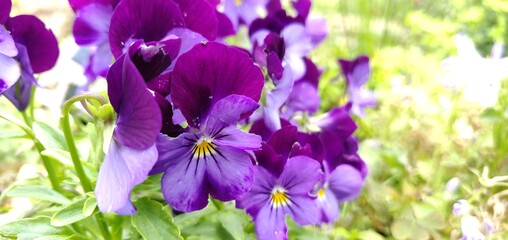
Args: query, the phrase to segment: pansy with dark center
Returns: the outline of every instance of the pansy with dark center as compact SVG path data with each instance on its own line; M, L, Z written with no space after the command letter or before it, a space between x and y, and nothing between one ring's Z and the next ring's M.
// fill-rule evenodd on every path
M244 51L218 43L211 42L204 44L198 44L188 52L180 56L171 75L171 89L171 99L175 107L180 109L190 128L188 132L171 139L164 135L158 136L157 147L159 151L159 159L150 173L154 174L164 172L162 179L162 191L167 202L175 209L188 212L204 208L208 201L209 194L213 197L222 201L229 201L235 199L250 189L252 182L253 165L247 150L257 150L260 146L261 138L257 135L246 133L236 128L237 122L248 116L257 108L263 84L263 76L261 71Z

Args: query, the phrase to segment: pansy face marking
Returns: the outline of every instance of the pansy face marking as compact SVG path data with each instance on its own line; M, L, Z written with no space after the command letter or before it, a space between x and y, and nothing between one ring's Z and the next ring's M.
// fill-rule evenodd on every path
M291 204L291 201L288 195L286 190L282 187L278 186L275 186L271 192L270 201L270 202L272 209L277 208L283 206L287 206Z

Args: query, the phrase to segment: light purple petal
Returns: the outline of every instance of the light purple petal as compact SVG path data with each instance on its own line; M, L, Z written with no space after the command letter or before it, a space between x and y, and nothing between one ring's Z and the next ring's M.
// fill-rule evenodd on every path
M192 142L186 139L193 139L195 134L188 133L184 133L179 136L175 138L171 139L167 136L163 134L159 134L156 140L156 143L159 154L158 159L152 170L150 172L151 175L161 173L165 171L170 163L174 165L174 160L179 158L189 152L189 149L182 146L192 145Z
M183 133L181 136L168 142L165 146L170 149L163 157L174 157L165 159L167 169L164 174L161 181L163 194L166 201L176 210L187 212L198 210L204 208L208 202L208 188L205 179L206 170L205 161L197 161L192 158L192 146L181 145L185 141L182 139Z
M306 225L319 223L321 215L320 210L317 205L315 198L313 198L308 195L295 195L291 197L292 205L290 205L295 207L289 208L289 214L295 222L301 226Z
M35 78L32 70L28 53L26 47L21 44L16 44L18 51L18 55L16 58L21 68L21 78L17 82L15 87L12 87L4 91L4 95L15 105L18 110L23 111L26 109L30 101L31 96L32 88L35 84L37 87L37 82Z
M223 126L234 125L243 118L246 114L250 114L259 107L259 104L250 98L248 97L236 94L232 94L222 99L221 99L214 104L209 114L209 117L206 123L206 132L212 132L219 129L223 127Z
M308 82L300 81L294 84L293 88L289 97L287 101L286 110L285 116L291 117L293 113L301 111L306 112L311 114L315 113L318 109L320 104L320 98L318 93L318 89Z
M260 166L254 166L254 171L253 175L254 177L252 186L250 191L241 196L236 202L238 207L245 209L247 213L256 218L259 210L269 202L270 198L271 191L275 185L275 179L273 175L264 168Z
M21 75L21 69L16 60L8 56L1 54L0 55L0 94L1 94L6 90L12 86L14 85Z
M93 57L91 57L90 65L91 69L95 75L104 77L107 76L107 72L109 68L113 62L113 56L110 50L109 43L105 42L96 49L94 53Z
M321 220L322 222L331 223L335 222L337 220L339 213L339 203L336 198L334 194L328 189L325 190L324 196L320 196L315 200L321 213Z
M308 157L304 156L297 156L289 159L288 160L278 180L281 186L287 190L289 194L307 194L311 192L314 188L317 183L322 180L323 174L321 170L321 164L317 161Z
M324 40L328 34L329 31L327 23L325 18L309 18L308 20L307 18L305 25L306 25L306 29L309 34L311 37L313 45L316 46Z
M199 44L207 41L207 39L198 33L186 28L177 27L169 31L168 36L176 36L182 40L181 45L179 51L177 55L174 59L172 64L169 68L169 70L173 70L178 57L187 52L191 49L197 44Z
M132 215L136 210L130 199L131 192L134 186L143 182L146 178L150 169L151 169L157 158L157 150L155 144L144 150L135 150L122 145L113 138L108 152L105 157L104 161L99 172L95 192L99 209L103 212L115 212L121 215Z
M255 102L259 101L264 81L263 75L261 71L247 54L235 48L218 43L213 42L209 42L205 44L199 44L183 55L178 60L172 74L172 89L178 89L178 91L173 91L171 96L175 107L181 110L190 126L197 127L206 120L211 107L217 102L223 98L233 94L243 95L250 98Z
M161 113L158 106L139 72L131 61L129 57L124 57L115 62L108 74L108 94L115 111L119 114L114 133L115 138L122 144L135 149L144 149L153 144L162 126L161 119Z
M34 16L30 15L20 15L9 19L6 23L6 28L10 31L12 36L16 43L24 45L27 49L32 69L34 73L40 73L50 69L55 65L59 54L58 43L52 31L47 29L46 28L43 22Z
M11 0L0 0L0 25L2 25L6 22L9 17L10 12L12 7L12 4Z
M214 137L214 141L217 145L234 147L239 149L248 150L258 150L261 146L261 141L262 141L261 137L257 135L244 132L234 126L231 126L224 128Z
M255 224L256 234L258 238L264 240L264 239L277 240L284 240L288 239L287 234L287 228L285 220L285 211L281 208L272 208L268 203L263 207L261 208L255 220Z
M78 45L87 45L94 44L98 45L108 42L108 34L110 23L111 17L114 9L110 6L99 4L91 4L84 7L78 11L73 27L73 33L75 40Z
M363 179L359 171L353 167L347 164L343 164L336 167L331 173L328 177L329 189L336 197L339 202L351 200L357 197L363 185Z
M205 158L207 180L211 196L222 201L230 201L236 199L240 196L245 193L251 188L253 180L253 167L252 162L247 152L233 147L217 145L217 153Z
M13 57L17 56L18 52L17 47L16 49L15 43L12 37L8 31L4 28L0 26L0 54L4 55L8 57Z
M113 13L111 20L109 35L109 40L113 54L116 58L120 56L127 42L131 39L142 39L146 42L157 41L162 40L172 28L184 26L184 20L179 8L173 1L165 0L123 0L118 4Z
M195 0L191 1L187 0L174 0L178 5L182 13L185 22L185 26L190 29L200 34L205 37L209 40L214 40L217 36L218 24L218 20L216 15L215 10L207 1L203 0Z
M265 124L275 131L281 127L279 119L279 110L281 106L285 103L291 92L294 83L291 69L287 64L284 68L284 72L281 79L274 84L276 84L276 88L266 93L266 107L264 110L265 120Z
M369 57L362 55L355 59L351 60L339 59L339 64L346 79L347 80L348 88L356 88L360 87L365 84L368 80L370 76L370 71L371 71L369 63Z

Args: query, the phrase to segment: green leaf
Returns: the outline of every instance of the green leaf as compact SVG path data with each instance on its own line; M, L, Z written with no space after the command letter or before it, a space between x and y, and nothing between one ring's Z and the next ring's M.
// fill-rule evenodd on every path
M51 219L51 224L54 226L64 226L78 221L88 217L89 216L85 216L84 211L84 206L87 199L83 198L76 200L71 203L60 210L53 215Z
M238 209L233 209L229 210L221 211L219 213L219 220L222 225L227 232L229 232L234 239L243 239L245 238L244 229L245 225L249 222L249 217L242 211Z
M163 207L161 203L151 200L147 198L141 198L136 202L137 212L132 216L131 221L136 230L141 234L144 239L183 239L178 228L174 222L170 211L167 207Z
M94 196L92 197L87 198L84 204L83 209L83 213L85 216L89 216L93 214L97 206L97 204L96 197Z
M71 159L70 154L68 151L59 149L46 149L40 153L43 155L51 159L59 162L63 164L64 165L74 167Z
M22 185L15 185L7 189L2 195L2 199L4 196L11 197L25 197L35 199L48 201L64 205L70 203L70 200L58 192L48 187L44 186Z
M41 144L46 148L53 148L65 150L68 150L66 142L64 137L61 131L50 126L42 122L34 122L33 125L33 131L35 135Z
M71 235L72 233L70 229L66 227L55 227L50 224L51 218L44 216L33 218L27 219L23 219L0 226L0 235L7 237L16 237L19 239L35 239L35 238L53 235Z

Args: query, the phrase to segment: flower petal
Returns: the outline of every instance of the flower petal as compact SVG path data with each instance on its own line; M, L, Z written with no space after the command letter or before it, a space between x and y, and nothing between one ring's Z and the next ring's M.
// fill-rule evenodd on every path
M322 222L331 223L335 222L337 220L339 213L339 203L336 198L334 194L328 189L325 190L325 194L323 197L319 197L315 200L321 213L321 220Z
M27 49L31 65L34 73L40 73L53 67L56 63L59 54L58 43L52 31L47 29L46 28L43 22L34 16L30 15L20 15L9 19L6 23L6 28L10 31L12 36L16 43L24 45Z
M301 226L304 225L315 224L320 222L320 216L321 218L320 210L317 205L315 198L310 197L310 196L306 194L304 195L293 195L291 198L292 205L290 205L295 207L289 208L289 214L294 221Z
M225 126L231 125L235 125L244 117L249 115L255 110L259 107L259 104L250 98L248 97L236 94L232 94L222 99L221 99L214 104L209 114L209 116L206 122L206 129L205 131L210 133L217 131Z
M16 44L18 51L18 55L16 58L21 68L21 75L20 79L16 83L16 87L12 87L8 89L3 94L15 105L18 110L23 111L26 109L30 101L32 89L33 85L37 85L37 82L34 76L30 63L29 55L28 55L26 47L21 44Z
M370 76L370 71L371 71L369 63L369 58L363 55L353 60L349 60L341 59L338 60L339 64L346 79L348 84L352 87L359 87L365 84Z
M235 48L214 42L209 42L205 44L199 44L195 46L189 51L181 56L175 66L172 76L172 89L179 89L179 91L172 92L172 100L176 108L180 109L187 120L190 126L198 128L206 119L211 107L219 100L232 94L236 94L243 95L252 99L256 102L259 100L264 82L263 75L259 67L255 66L251 58L245 53Z
M267 239L274 240L283 240L288 239L287 234L287 226L285 220L285 213L282 208L272 208L268 203L263 207L261 208L255 220L255 224L256 234L258 238L263 240Z
M211 156L207 158L205 157L207 180L211 196L222 201L229 201L237 199L240 196L245 193L251 188L253 180L253 167L252 162L247 152L233 147L216 145L217 153L211 154Z
M79 10L84 7L90 4L100 4L115 7L118 3L121 0L69 0L69 3L72 9L75 11Z
M11 0L0 0L0 25L2 25L6 22L9 17L10 12L12 7L12 4Z
M311 192L316 184L321 180L322 180L323 174L321 170L321 164L317 161L308 157L304 156L296 156L289 159L288 160L278 180L282 187L288 191L288 194L307 194Z
M111 17L114 9L110 6L99 4L91 4L86 6L79 10L76 17L73 27L73 34L75 38L76 43L79 45L100 44L108 42L108 34L110 23Z
M14 40L10 34L5 28L1 27L0 28L0 54L4 55L8 57L13 57L17 56L18 52L17 48L16 48Z
M257 135L244 132L234 126L231 126L224 128L214 137L214 141L217 145L226 146L232 147L245 150L258 150L261 146L261 141L262 141L261 137Z
M284 168L285 164L286 164L287 158L283 158L280 154L277 154L273 148L269 145L265 143L262 143L262 147L259 151L255 151L256 161L257 159L258 164L271 173L274 177L279 177Z
M6 90L12 86L14 85L21 75L21 71L20 66L19 66L17 61L10 57L2 54L0 54L0 94L1 94Z
M270 199L271 192L275 184L276 179L271 173L264 168L260 166L254 166L253 177L253 183L250 191L240 197L236 202L237 206L246 210L247 213L256 218L258 213L260 209L268 203Z
M103 212L115 212L121 215L132 215L136 210L130 199L130 194L134 186L143 182L146 178L150 170L157 159L157 150L155 144L144 150L137 150L129 148L119 143L114 138L111 142L109 150L105 157L104 161L99 172L95 192L99 209Z
M119 114L114 133L115 138L122 144L135 149L145 149L153 144L162 126L162 119L160 110L152 95L149 91L141 75L129 58L124 56L115 62L108 73L108 94L115 111Z
M343 164L336 167L331 173L328 177L329 186L329 190L334 194L339 202L351 200L357 197L363 185L363 179L359 171L355 168L347 164Z
M185 22L185 26L190 29L200 34L205 37L209 40L213 40L217 37L218 25L218 20L216 15L215 10L207 1L203 0L195 0L191 1L185 0L173 0L178 4L183 16Z
M111 20L109 35L109 40L114 57L119 57L122 53L126 43L131 39L142 39L146 42L162 40L173 27L184 27L184 20L179 8L173 1L165 0L123 0L118 4L113 13Z

